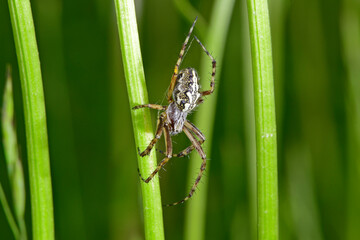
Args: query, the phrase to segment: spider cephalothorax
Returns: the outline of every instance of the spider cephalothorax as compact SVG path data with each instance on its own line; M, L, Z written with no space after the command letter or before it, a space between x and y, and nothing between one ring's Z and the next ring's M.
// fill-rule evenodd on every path
M143 181L148 183L167 162L173 157L182 157L188 155L192 150L196 149L202 159L202 162L198 176L188 195L183 200L167 205L168 206L173 206L186 201L192 196L202 176L206 166L206 156L201 146L201 144L205 141L205 137L196 126L186 119L188 114L199 104L203 101L202 97L213 93L215 83L216 61L210 54L196 36L193 36L212 61L212 73L211 77L210 90L204 91L200 91L199 78L195 69L191 68L186 68L179 71L179 67L181 63L190 37L195 25L197 19L195 19L186 38L179 55L171 80L168 92L168 99L169 105L165 106L154 104L146 104L133 107L133 109L137 109L146 107L149 108L163 111L159 116L155 138L153 138L149 145L144 151L140 153L141 157L148 155L160 137L164 133L166 149L165 157L147 179L140 176ZM191 142L193 144L177 154L173 154L171 136L183 132L184 132Z

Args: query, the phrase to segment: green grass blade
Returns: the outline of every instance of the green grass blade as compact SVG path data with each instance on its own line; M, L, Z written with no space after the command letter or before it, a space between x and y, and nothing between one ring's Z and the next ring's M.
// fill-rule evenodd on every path
M257 175L258 223L258 239L270 240L274 239L278 239L278 197L277 174L277 154L276 129L275 108L274 91L273 74L270 26L267 0L247 0L252 54L255 107L256 146L257 150Z
M9 224L11 230L12 230L15 239L19 239L20 233L19 229L16 224L14 217L12 213L9 205L7 200L2 186L0 182L0 200L2 207L3 205L4 212Z
M5 154L6 164L10 181L14 172L16 157L17 152L11 151L14 147L17 148L16 141L14 138L14 126L13 124L14 104L12 96L12 87L10 70L10 66L7 66L6 73L6 80L4 94L4 98L1 116L1 119L3 136L4 154ZM19 239L20 235L20 231L16 224L15 219L12 213L8 202L5 195L4 190L0 182L0 201L3 208L11 230L13 232L15 239Z
M3 104L2 113L2 125L3 139L4 151L8 173L9 178L13 197L13 202L15 214L19 227L20 232L19 239L27 239L26 229L24 216L25 214L25 204L26 200L25 193L25 187L23 170L19 155L18 149L16 132L14 114L14 109L13 94L12 85L11 68L8 64L7 69L7 73Z
M115 0L115 3L121 48L129 100L130 108L140 104L148 103L148 98L141 55L134 4L133 0ZM146 239L154 239L159 240L164 239L162 209L159 180L157 175L147 184L141 181L142 194L143 200L143 207L145 231L145 235ZM154 136L153 131L150 113L149 109L139 109L135 111L131 110L136 146L144 149ZM138 163L140 171L143 176L148 176L155 168L157 164L155 150L149 156L142 158L138 155Z
M200 39L202 42L217 61L217 66L215 90L213 94L206 98L204 104L200 105L197 111L194 122L197 127L205 134L206 140L202 148L206 150L207 159L211 159L212 138L214 127L216 107L217 97L217 93L219 88L221 69L222 61L231 17L235 0L217 0L214 5L214 11L212 14L206 39ZM208 186L207 185L209 175L210 161L207 161L206 176L202 178L200 186L201 190L196 192L190 201L191 202L186 203L185 224L185 239L197 239L195 240L205 239L205 230L207 191ZM211 61L208 56L204 53L201 60L201 72L200 77L202 80L201 85L203 89L208 89L210 83ZM191 156L191 160L189 164L188 177L187 185L190 186L194 183L194 178L198 173L202 161L197 152L194 151Z
M197 32L198 38L203 39L205 36L207 28L207 25L205 20L199 11L195 8L193 6L189 1L190 0L173 0L174 4L179 12L180 12L190 25L191 25L196 17L198 18L196 25Z
M247 220L250 226L249 233L250 231L250 239L256 239L257 233L257 220L256 189L256 150L255 127L254 102L254 95L252 78L251 61L250 39L250 35L248 25L248 19L246 5L246 1L243 1L240 6L242 18L241 19L242 24L241 27L242 43L241 48L243 49L242 56L242 70L243 68L242 76L244 80L243 83L243 98L244 114L245 144L245 158L247 169L247 179L248 209L249 217Z
M30 189L32 213L33 238L39 240L43 239L48 240L54 239L54 228L53 211L52 192L50 167L47 132L45 106L42 81L40 64L30 3L28 0L10 0L8 1L16 49L21 79L21 83L24 106L25 124L29 167Z

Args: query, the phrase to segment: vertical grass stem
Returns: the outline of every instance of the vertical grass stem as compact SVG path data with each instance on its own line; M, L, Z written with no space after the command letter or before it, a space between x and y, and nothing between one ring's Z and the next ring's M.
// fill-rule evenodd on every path
M219 89L223 55L225 50L226 41L234 4L235 0L218 0L215 1L207 34L205 39L200 39L202 42L217 61L217 68L214 93L206 98L204 104L200 105L197 111L194 123L204 134L206 138L203 148L206 152L207 159L211 159L212 139L214 128L217 98L217 94ZM210 165L210 161L207 161L206 176L202 178L199 191L196 192L191 200L186 203L185 224L185 239L189 240L194 239L198 240L205 239L205 231L208 181ZM205 53L202 53L200 78L202 79L201 85L204 90L208 89L210 84L211 60ZM190 186L194 183L194 177L198 172L202 161L198 153L194 151L191 156L187 185Z
M131 0L115 0L115 4L120 42L126 82L128 93L130 108L140 104L144 104L148 103L148 98L142 61L137 25L134 2ZM159 180L157 175L148 183L141 182L142 195L143 199L143 208L145 231L145 238L149 240L151 239L158 240L164 239L162 209ZM130 109L132 119L136 146L144 149L154 136L153 131L150 113L149 109L139 109L135 111ZM150 155L142 158L138 155L138 164L140 172L144 176L148 176L155 168L157 164L155 150Z
M278 239L278 196L277 173L277 144L274 91L272 53L269 14L267 0L247 0L251 44L255 106L256 147L257 159L257 176L258 228L258 240L271 240Z
M37 46L31 8L29 0L8 0L9 7L20 73L22 93L24 109L29 171L33 234L33 238L37 240L49 240L54 239L54 231L53 208L51 178L47 131L44 96L39 56Z

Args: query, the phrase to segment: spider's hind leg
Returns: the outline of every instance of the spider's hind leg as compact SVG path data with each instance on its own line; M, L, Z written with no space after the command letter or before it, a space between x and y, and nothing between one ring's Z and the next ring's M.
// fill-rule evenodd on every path
M200 168L200 172L199 172L194 184L193 185L189 193L184 199L174 203L166 205L167 207L172 206L174 206L183 203L192 197L196 189L196 188L200 181L205 170L206 166L206 156L200 144L192 134L188 128L184 126L183 130L184 132L192 143L195 148L198 152L202 159L202 163Z
M199 138L199 140L198 142L200 146L205 142L205 137L201 131L192 123L190 121L186 120L185 124L184 122L184 127L185 127L193 133ZM181 152L177 154L177 157L182 157L186 156L192 152L194 150L195 146L193 143L192 145L185 149ZM192 142L191 138L190 141Z
M205 137L201 131L192 123L189 121L187 119L184 125L199 138L198 144L199 143L201 146L205 141ZM192 145L188 147L180 152L176 154L173 154L172 157L178 157L178 158L187 156L188 155L194 150L195 147L192 143ZM162 154L166 154L161 150L160 150L156 149Z
M166 156L158 165L155 170L151 173L149 177L145 179L141 176L140 171L139 174L142 180L146 183L150 182L152 179L162 168L172 157L172 143L169 131L167 126L166 125L163 127L164 131L165 140L166 150Z

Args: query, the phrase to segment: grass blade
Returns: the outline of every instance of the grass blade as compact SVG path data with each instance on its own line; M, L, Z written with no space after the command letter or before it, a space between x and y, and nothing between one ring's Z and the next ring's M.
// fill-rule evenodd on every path
M251 43L254 88L255 108L256 144L257 152L257 171L258 227L258 240L266 239L267 240L278 239L278 197L277 174L277 153L275 107L273 75L272 56L269 15L267 0L248 0L247 2Z
M190 0L174 0L173 2L177 9L183 16L187 21L191 25L196 17L198 18L196 25L197 33L199 39L203 39L205 36L206 31L207 27L206 21L200 13L189 1Z
M200 39L202 42L215 58L217 62L216 82L214 94L206 98L205 103L198 108L194 123L203 132L206 137L206 140L202 147L206 150L207 159L211 159L211 154L212 138L214 126L216 109L217 95L220 79L219 77L221 73L221 64L225 48L228 29L235 0L217 0L214 5L214 11L212 14L206 39ZM195 240L205 239L205 217L207 193L207 188L208 176L206 176L201 181L201 191L197 191L196 193L186 206L185 221L185 239L197 239ZM211 72L211 62L208 56L204 53L201 60L201 73L200 75L202 80L201 85L205 90L209 85L209 72ZM199 169L202 160L195 151L191 156L191 160L189 164L189 171L187 185L191 186L194 181L194 177ZM208 161L206 171L208 175L210 166L210 161Z
M244 1L240 5L242 16L241 20L242 24L241 26L242 32L242 50L244 48L242 60L242 70L243 68L242 76L244 80L243 83L243 96L244 114L245 144L245 154L244 156L246 160L247 170L247 179L248 209L249 217L248 221L250 226L249 233L250 231L250 239L257 239L257 214L256 195L257 197L256 188L256 150L255 127L254 100L254 96L251 65L251 51L249 47L250 43L250 35L248 25L248 19L246 6L246 2Z
M2 126L4 151L6 162L9 179L10 180L14 209L16 218L19 225L19 239L27 239L26 227L24 218L25 212L25 201L26 203L24 177L22 164L20 160L17 142L14 114L14 109L13 94L12 85L11 68L9 64L7 67L6 82L4 94L4 98L2 112Z
M115 0L115 4L121 49L129 100L130 108L140 104L148 103L148 98L141 55L134 4L133 0ZM159 180L157 175L148 183L141 182L143 201L143 207L145 231L145 238L159 240L164 239L162 209ZM151 140L154 136L153 131L150 113L149 109L139 109L135 111L131 110L135 140L137 146L141 148L145 147ZM143 176L148 176L155 168L157 164L155 151L152 151L151 155L143 158L138 155L138 163L140 171Z
M8 2L10 13L18 61L20 71L22 92L23 97L27 146L29 167L30 189L32 213L33 238L39 240L43 239L48 240L54 239L54 228L53 211L52 192L50 168L49 154L47 132L45 106L40 64L31 9L29 0L9 0Z
M0 200L2 207L3 205L4 212L9 224L10 228L14 235L14 236L15 239L19 239L20 233L19 229L16 224L14 217L12 213L9 205L7 200L2 186L0 182Z

